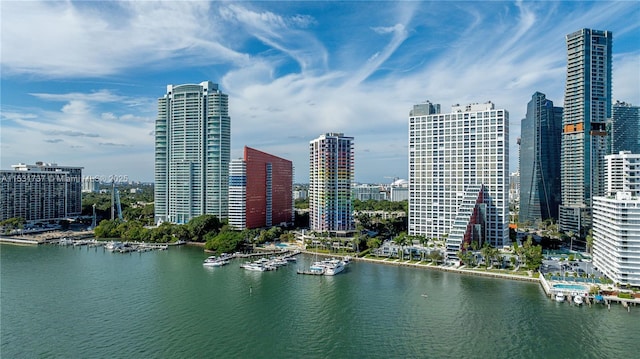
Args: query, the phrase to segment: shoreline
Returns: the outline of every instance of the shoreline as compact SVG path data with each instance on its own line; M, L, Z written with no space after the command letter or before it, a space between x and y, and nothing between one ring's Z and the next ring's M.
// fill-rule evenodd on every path
M351 259L355 261L360 261L372 263L409 267L420 268L455 273L504 279L524 281L541 283L540 279L534 277L503 273L488 272L478 271L470 269L445 267L443 266L411 262L409 260L403 261L396 259L392 261L388 261L383 259L376 259L352 256ZM312 251L300 250L304 254L316 255L327 257L340 257L344 255L317 253Z

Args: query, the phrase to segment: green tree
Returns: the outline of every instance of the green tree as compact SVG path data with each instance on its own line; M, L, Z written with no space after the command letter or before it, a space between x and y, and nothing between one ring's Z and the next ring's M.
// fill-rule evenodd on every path
M372 249L376 249L380 247L382 243L382 241L377 237L372 237L368 239L366 243L368 248Z
M404 261L404 248L409 242L408 235L404 232L403 232L399 234L399 235L395 237L393 241L400 247L400 259Z
M205 214L205 215L198 216L191 219L188 223L189 229L191 234L194 241L199 242L205 242L205 235L211 232L217 233L223 225L218 218L213 215L209 215Z
M2 226L6 235L17 229L23 229L26 222L22 217L13 217L0 222L0 226Z
M491 257L492 251L490 246L488 242L485 242L480 251L484 259L485 268L488 268L490 263L491 263Z

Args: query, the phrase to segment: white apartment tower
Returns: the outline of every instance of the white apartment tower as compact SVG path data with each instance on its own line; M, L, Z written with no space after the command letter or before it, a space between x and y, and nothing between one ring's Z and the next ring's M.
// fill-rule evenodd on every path
M12 218L19 217L29 222L65 219L81 215L82 209L82 167L62 166L55 163L47 163L39 161L33 165L21 163L16 165L12 165L12 170L0 170L0 221Z
M342 133L326 133L310 142L309 217L311 230L319 232L348 232L354 229L352 197L352 185L354 178L354 150L353 137L347 137Z
M454 261L457 251L474 241L481 245L486 242L495 247L501 247L508 243L509 147L509 124L508 111L496 108L492 102L464 106L454 105L450 113L440 113L440 106L428 102L414 106L409 116L409 235L423 235L428 238L446 239L447 258Z
M607 195L594 197L593 204L593 265L616 283L622 285L640 286L640 154L633 154L627 151L623 151L618 154L606 156L606 174L605 178Z
M155 223L166 221L174 223L186 223L194 217L205 214L214 215L221 219L226 218L228 214L228 179L230 156L230 119L228 111L228 96L220 91L217 84L207 81L198 84L168 85L166 94L158 100L158 115L155 128L156 141L155 146Z

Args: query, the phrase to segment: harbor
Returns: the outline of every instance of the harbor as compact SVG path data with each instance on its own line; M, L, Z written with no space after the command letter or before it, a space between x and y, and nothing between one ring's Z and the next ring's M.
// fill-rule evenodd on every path
M306 276L297 274L296 268L308 269L316 260L315 255L297 254L297 262L268 273L248 271L238 266L244 259L238 258L222 268L204 268L201 262L207 257L198 246L176 246L164 251L152 251L138 255L118 255L96 248L51 245L41 246L15 246L3 244L0 253L2 277L2 357L140 357L201 357L356 358L403 357L501 357L498 353L523 353L523 357L630 357L638 345L634 333L640 331L639 311L632 307L629 313L622 305L578 307L548 300L538 283L471 276L445 271L431 271L408 266L383 265L353 259L345 272L335 276ZM463 324L474 346L460 346L458 332ZM485 340L488 331L503 338L520 332L506 341ZM578 347L558 345L558 339L581 343ZM38 337L39 345L29 345L29 338ZM542 335L552 327L554 335ZM420 332L420 341L411 334ZM253 345L245 345L249 337ZM299 340L313 337L319 340Z

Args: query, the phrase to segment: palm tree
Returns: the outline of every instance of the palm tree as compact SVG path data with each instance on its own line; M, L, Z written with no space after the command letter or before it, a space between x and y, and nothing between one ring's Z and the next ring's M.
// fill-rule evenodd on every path
M402 232L393 240L399 247L400 245L400 254L401 260L404 260L404 247L408 242L408 237L406 233L407 232Z
M481 249L482 250L480 250L485 262L485 268L488 268L490 260L491 251L491 247L489 246L488 242L485 242L485 243Z

